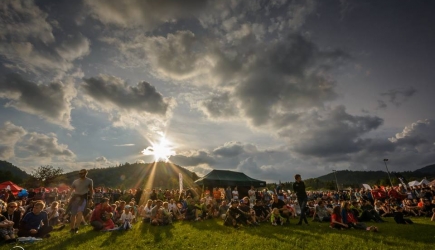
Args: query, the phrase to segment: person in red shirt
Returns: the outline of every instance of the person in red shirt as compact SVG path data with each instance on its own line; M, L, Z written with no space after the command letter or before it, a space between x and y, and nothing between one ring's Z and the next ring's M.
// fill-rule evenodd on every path
M218 188L214 188L213 191L213 197L219 205L221 202L221 192Z
M115 226L114 222L112 221L113 211L112 207L109 205L109 201L106 197L101 200L101 203L96 206L92 214L90 222L92 227L97 231L103 230L113 229Z
M343 223L341 215L341 210L340 206L335 206L333 209L333 214L332 212L331 218L330 227L334 229L347 229L348 227L348 225L344 223Z

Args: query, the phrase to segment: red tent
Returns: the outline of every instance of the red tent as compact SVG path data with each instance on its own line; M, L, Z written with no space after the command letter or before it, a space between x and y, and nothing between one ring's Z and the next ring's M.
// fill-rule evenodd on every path
M11 190L14 195L17 195L20 190L25 189L21 187L20 187L12 182L10 181L5 181L7 182L0 183L0 190L7 189Z

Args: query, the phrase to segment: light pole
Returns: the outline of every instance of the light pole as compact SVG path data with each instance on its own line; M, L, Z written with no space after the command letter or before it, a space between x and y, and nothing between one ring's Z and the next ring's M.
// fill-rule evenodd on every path
M338 192L339 190L339 186L336 174L336 170L332 170L334 174L336 182L337 190Z
M385 163L389 160L387 159L383 159L383 160L385 164L389 179L390 183L390 186L393 187L391 179L389 169L388 171L387 163Z

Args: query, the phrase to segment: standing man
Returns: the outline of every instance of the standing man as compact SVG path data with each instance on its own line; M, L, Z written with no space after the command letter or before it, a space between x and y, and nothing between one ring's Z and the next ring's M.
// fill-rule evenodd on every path
M306 224L308 224L308 222L306 216L306 207L308 198L306 192L304 183L301 178L301 175L297 174L295 176L295 182L293 185L293 189L297 196L297 199L301 209L301 214L299 222L298 221L297 225L302 225L302 221L303 219Z
M75 180L72 184L71 189L74 190L74 193L70 200L71 211L70 228L71 226L70 233L78 233L78 228L82 220L83 216L83 212L86 208L88 197L92 197L94 192L93 187L93 180L86 177L88 172L85 168L79 171L79 178Z

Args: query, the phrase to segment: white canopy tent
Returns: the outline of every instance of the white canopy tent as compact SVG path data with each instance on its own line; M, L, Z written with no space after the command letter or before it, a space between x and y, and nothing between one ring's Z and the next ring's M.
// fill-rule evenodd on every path
M420 185L418 181L412 181L408 183L409 186L413 186Z
M427 185L430 183L425 177L419 184L420 185L424 184Z

